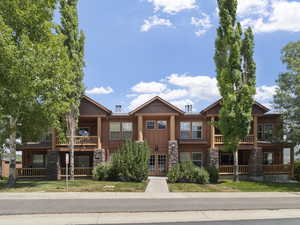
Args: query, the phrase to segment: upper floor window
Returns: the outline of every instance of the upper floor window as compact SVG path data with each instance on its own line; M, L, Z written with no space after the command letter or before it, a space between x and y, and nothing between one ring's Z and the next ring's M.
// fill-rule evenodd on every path
M264 141L268 141L272 140L273 134L273 124L260 124L259 123L258 128L257 134L258 140Z
M32 167L35 168L44 168L46 164L46 155L42 154L33 154L32 163Z
M263 154L263 158L264 164L269 165L273 164L274 156L273 152L264 152Z
M159 121L151 120L147 120L146 123L146 129L158 129L162 130L167 128L167 121L165 120L157 120Z
M132 137L132 129L133 131L132 123L130 122L111 122L110 125L110 136L111 140L120 140L131 139Z
M146 121L146 128L149 129L155 129L155 122L151 120L147 120L149 121Z
M202 137L202 122L181 122L180 125L180 138L183 139L201 139Z
M202 166L202 153L200 152L192 152L192 161L195 165L200 166Z
M157 121L157 128L160 129L166 129L167 127L167 121L163 120L159 120L161 121Z

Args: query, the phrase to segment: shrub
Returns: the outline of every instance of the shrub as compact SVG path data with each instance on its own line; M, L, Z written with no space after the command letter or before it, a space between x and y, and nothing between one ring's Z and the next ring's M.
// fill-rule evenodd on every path
M190 161L180 163L176 165L176 166L169 170L168 175L167 174L169 183L182 182L187 182L204 184L208 183L209 179L209 175L207 171L203 168L201 168L195 165Z
M300 182L300 162L298 162L294 164L294 175L296 180Z
M209 179L210 183L218 183L219 177L219 172L217 168L213 166L210 166L206 168L206 169L209 174Z
M110 177L111 169L111 165L109 164L99 164L101 165L97 165L97 166L93 171L93 175L97 180L101 181L105 181L109 179Z
M121 148L119 152L114 154L112 158L112 163L111 174L112 178L117 179L124 181L131 181L138 182L145 181L148 177L148 163L150 155L150 148L146 142L141 143L126 141L124 145Z

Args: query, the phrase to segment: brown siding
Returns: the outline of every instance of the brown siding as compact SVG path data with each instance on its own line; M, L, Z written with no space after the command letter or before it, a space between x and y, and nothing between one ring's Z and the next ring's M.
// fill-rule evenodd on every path
M178 113L177 111L168 106L162 102L158 100L156 100L154 101L148 105L147 105L138 111L136 112L139 113Z
M83 98L81 101L79 109L80 111L80 115L107 115L107 113L106 112L90 102Z
M2 176L4 177L8 177L9 175L9 161L3 160L1 161L0 162L1 164L2 162ZM20 162L16 162L16 168L22 168L22 163Z

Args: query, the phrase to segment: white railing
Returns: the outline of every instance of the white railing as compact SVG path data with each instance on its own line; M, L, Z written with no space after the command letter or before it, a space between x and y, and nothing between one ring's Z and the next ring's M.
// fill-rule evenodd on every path
M97 145L98 143L98 137L96 136L75 136L74 139L74 145ZM67 143L66 143L59 140L59 138L57 138L57 140L56 145L60 146L69 145L68 141Z
M241 140L240 144L254 144L254 135L248 135L247 137ZM223 144L224 142L224 136L222 135L214 135L214 138L215 144Z

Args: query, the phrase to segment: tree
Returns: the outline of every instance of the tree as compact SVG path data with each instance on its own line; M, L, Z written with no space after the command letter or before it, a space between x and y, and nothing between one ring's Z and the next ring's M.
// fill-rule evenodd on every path
M72 92L69 93L68 97L72 103L70 110L66 115L67 131L69 139L70 147L70 176L71 180L74 180L74 138L77 127L79 114L79 110L80 100L82 96L84 91L83 78L84 74L83 70L84 64L84 34L81 30L79 33L78 16L77 8L78 0L60 0L61 24L60 31L66 38L64 43L68 50L68 56L70 65L71 63L72 73L72 77L71 84L74 88Z
M286 139L292 146L292 150L296 146L300 144L300 41L292 42L285 46L282 50L282 61L287 67L288 71L279 75L277 82L278 88L276 89L276 93L274 97L274 103L275 109L279 111L282 115L283 127L283 133L286 137Z
M63 44L64 40L64 36L54 32L55 26L53 23L53 14L57 1L55 0L1 0L0 5L0 74L1 78L0 89L0 114L6 119L2 120L10 153L10 167L8 183L10 187L15 185L16 179L16 151L17 139L21 138L23 142L27 140L36 140L42 136L46 135L51 127L61 131L61 126L60 121L61 115L65 114L70 106L69 102L66 96L71 89L69 82L70 67L68 63L67 51Z
M224 136L224 150L233 152L234 160L234 180L239 181L238 154L238 148L240 140L244 138L249 134L252 117L252 107L254 103L254 99L256 82L256 66L253 59L254 37L252 30L249 27L244 34L241 25L236 20L237 4L237 0L218 0L220 22L220 26L217 30L217 38L215 43L216 49L214 60L215 59L218 84L219 90L222 97L221 108L217 125Z

